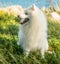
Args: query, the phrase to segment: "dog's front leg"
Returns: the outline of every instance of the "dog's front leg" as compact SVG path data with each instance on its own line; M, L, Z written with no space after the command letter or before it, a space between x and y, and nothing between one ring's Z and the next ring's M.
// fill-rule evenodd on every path
M19 28L18 36L18 40L17 45L21 45L23 41L23 33Z
M43 49L41 49L41 54L43 59L44 57L45 50Z

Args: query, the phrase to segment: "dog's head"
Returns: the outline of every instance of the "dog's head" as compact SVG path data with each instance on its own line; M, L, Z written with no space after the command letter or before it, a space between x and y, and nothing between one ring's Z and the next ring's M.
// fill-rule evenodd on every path
M28 22L29 20L29 16L23 12L23 14L22 12L19 16L18 14L18 18L20 18L20 24L22 25Z
M27 8L27 9L24 10L24 12L17 16L21 19L20 24L22 24L22 25L27 23L31 20L32 16L36 14L36 7L37 6L33 5L32 6Z

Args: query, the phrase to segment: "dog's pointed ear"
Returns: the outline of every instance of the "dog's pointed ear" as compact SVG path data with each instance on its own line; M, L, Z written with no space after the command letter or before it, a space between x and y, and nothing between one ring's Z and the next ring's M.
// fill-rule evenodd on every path
M34 12L35 8L35 4L32 5L32 9Z

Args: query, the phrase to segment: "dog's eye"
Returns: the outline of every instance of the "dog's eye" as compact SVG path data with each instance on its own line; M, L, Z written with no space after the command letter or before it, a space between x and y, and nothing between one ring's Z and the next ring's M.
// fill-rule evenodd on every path
M29 13L25 12L26 15L29 15L27 14Z

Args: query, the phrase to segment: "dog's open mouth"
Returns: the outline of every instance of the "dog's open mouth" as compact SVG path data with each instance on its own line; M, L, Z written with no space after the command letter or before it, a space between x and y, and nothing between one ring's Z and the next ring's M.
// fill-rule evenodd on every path
M24 18L26 19L22 22L20 22L20 24L24 24L29 21L29 18Z

